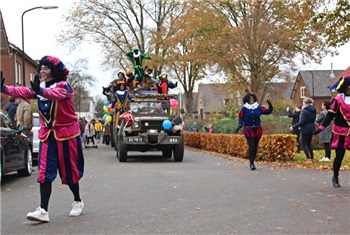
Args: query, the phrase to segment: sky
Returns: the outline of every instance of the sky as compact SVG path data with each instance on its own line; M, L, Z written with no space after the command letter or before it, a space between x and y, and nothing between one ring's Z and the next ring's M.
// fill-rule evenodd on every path
M58 8L49 10L37 9L28 12L24 14L24 50L32 59L39 59L46 55L51 55L60 58L63 63L73 63L79 59L84 58L89 58L89 69L88 73L97 79L97 83L94 87L90 89L92 96L99 95L102 93L102 86L107 86L112 80L112 71L104 71L100 65L102 60L99 46L92 44L84 45L84 47L70 53L65 45L58 45L55 37L58 35L63 27L63 21L62 17L67 11L74 0L15 0L7 1L3 0L0 6L9 42L22 49L22 35L21 18L23 12L34 7L41 6L58 6ZM339 55L334 57L328 56L323 59L321 65L317 64L308 64L300 67L299 70L322 70L331 69L331 62L334 70L344 70L350 66L349 58L350 52L350 42L344 46L338 48Z

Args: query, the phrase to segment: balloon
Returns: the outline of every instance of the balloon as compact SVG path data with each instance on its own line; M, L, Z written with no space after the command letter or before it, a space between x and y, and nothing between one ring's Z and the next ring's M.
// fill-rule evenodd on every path
M106 118L106 122L110 123L112 121L112 117L111 116L107 116Z
M166 121L163 121L162 125L165 130L169 130L172 126L172 123L168 120L164 120Z
M107 107L107 110L110 112L112 108L110 103Z
M108 106L109 102L107 101L105 101L104 104L104 106Z
M178 104L178 101L175 99L170 99L170 106L171 108L175 108Z
M107 110L107 106L103 106L103 110L106 111Z
M102 121L105 121L107 116L109 115L105 114L102 118Z

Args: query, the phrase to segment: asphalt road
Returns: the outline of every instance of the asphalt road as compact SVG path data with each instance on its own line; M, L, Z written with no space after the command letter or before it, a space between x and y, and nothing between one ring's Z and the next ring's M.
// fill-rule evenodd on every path
M293 169L275 168L257 163L257 171L250 171L247 162L225 160L215 156L188 149L186 149L183 163L177 163L169 159L162 159L159 153L132 153L140 156L131 158L125 163L121 163L116 159L114 149L101 144L98 149L85 149L85 174L80 184L82 197L85 203L83 214L79 217L68 217L73 197L67 186L61 184L58 177L54 183L49 207L50 223L39 223L27 220L25 215L39 206L39 186L36 182L37 168L30 177L20 178L15 175L9 175L3 178L1 194L1 234L157 234L350 234L350 172L341 172L340 176L342 188L336 189L331 186L332 172L309 169Z

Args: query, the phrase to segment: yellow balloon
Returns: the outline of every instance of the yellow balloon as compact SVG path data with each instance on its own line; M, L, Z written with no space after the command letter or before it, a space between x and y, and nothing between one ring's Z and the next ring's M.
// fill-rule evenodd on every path
M111 116L107 116L105 120L106 122L110 123L112 121L112 117Z

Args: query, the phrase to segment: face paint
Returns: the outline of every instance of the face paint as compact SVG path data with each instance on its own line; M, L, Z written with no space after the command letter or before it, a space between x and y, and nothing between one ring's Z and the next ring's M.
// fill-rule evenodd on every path
M40 71L42 80L44 81L48 81L52 80L51 73L51 69L49 67L43 66L42 66Z
M51 70L49 67L42 67L40 72L42 73L49 74L50 74Z

